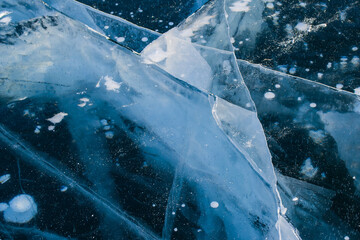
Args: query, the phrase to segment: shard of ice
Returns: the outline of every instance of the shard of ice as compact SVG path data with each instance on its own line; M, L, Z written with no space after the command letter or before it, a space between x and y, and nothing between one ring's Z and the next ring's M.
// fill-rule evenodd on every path
M360 65L359 50L360 46L359 23L359 14L360 6L357 1L348 1L344 2L334 1L330 2L318 0L312 1L301 1L295 2L286 0L282 1L263 0L227 0L226 8L228 13L229 29L237 58L261 64L273 69L342 89L353 92L360 87Z
M64 14L87 25L92 29L101 33L120 44L133 50L139 52L147 45L159 36L160 34L154 31L140 27L125 20L99 11L73 0L45 0L43 1L51 7Z
M337 239L347 235L355 239L359 237L357 221L358 215L357 207L360 201L358 196L359 188L359 140L357 136L360 134L357 122L360 118L360 99L354 94L332 88L307 80L298 78L243 61L238 60L240 70L249 89L258 111L258 115L266 134L274 166L279 171L278 176L279 187L290 221L298 228L300 235L306 239L323 238L327 236ZM316 219L317 224L314 226L311 219Z

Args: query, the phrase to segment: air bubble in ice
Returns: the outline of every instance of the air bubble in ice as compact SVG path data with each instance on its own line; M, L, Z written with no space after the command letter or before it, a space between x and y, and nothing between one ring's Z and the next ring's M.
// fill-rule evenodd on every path
M4 217L5 221L15 223L25 223L30 221L37 213L37 206L34 200L30 195L24 194L20 194L12 199L9 203L9 207L4 211Z

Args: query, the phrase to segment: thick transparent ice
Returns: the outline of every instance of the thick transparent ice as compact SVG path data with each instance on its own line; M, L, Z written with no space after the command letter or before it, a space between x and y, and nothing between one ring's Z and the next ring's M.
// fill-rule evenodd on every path
M257 107L259 118L265 131L274 166L279 171L278 176L279 189L285 206L288 210L286 214L297 228L304 239L325 238L329 237L340 240L344 236L350 236L350 240L359 237L356 221L358 217L359 167L359 142L357 137L359 133L358 125L360 100L358 96L354 94L325 86L321 84L264 68L238 59L239 66L245 81L250 90L253 99ZM306 224L316 221L316 225Z
M172 233L171 229L177 228L176 234L188 234L189 230L194 237L208 237L215 234L222 238L279 238L275 226L278 221L279 204L275 192L273 171L260 124L252 135L260 134L258 139L265 149L257 160L258 154L251 145L241 146L225 123L231 123L234 119L226 113L226 109L249 112L238 116L249 122L255 116L253 111L241 109L217 97L206 93L173 77L157 67L143 64L143 59L130 51L119 46L71 19L59 15L54 17L44 17L22 22L5 29L0 33L12 44L1 44L1 52L8 58L1 60L2 99L7 99L2 106L1 113L9 116L1 120L1 145L7 147L6 154L18 158L59 182L58 193L66 193L92 203L95 209L99 234L114 234L118 231L124 236L128 235L151 239ZM40 201L43 192L24 187L23 191L31 195L38 204L38 212L46 212L47 205ZM184 218L193 227L183 228L177 217ZM23 34L11 35L17 26L24 26ZM64 155L57 148L62 148L70 143ZM66 192L60 191L62 184L70 187ZM33 131L37 125L43 126L38 134ZM53 227L52 232L62 235L62 231ZM110 129L114 134L110 140L106 134ZM220 205L216 208L210 207L213 200ZM213 228L219 223L223 226L221 231ZM50 142L36 143L43 137ZM56 122L56 128L46 128ZM79 106L85 98L87 105ZM115 218L117 224L108 224ZM54 222L62 221L54 216ZM145 209L139 215L138 209ZM48 157L43 157L45 151ZM60 112L62 119L58 118Z
M358 239L359 197L359 130L358 123L360 108L358 96L258 66L235 58L234 54L252 60L251 54L259 50L259 40L269 28L266 16L280 5L273 2L224 0L211 1L176 27L162 35L71 0L21 1L5 0L0 9L0 101L0 152L5 164L0 167L1 185L1 213L5 221L0 229L0 237L17 239L29 235L56 239L61 237L111 239L116 236L126 239L298 239L297 230L303 239L340 238ZM28 195L36 206L23 219L14 209L13 199ZM305 21L293 26L298 42L304 42L306 29L318 30ZM343 57L340 66L351 66L351 71L356 70L356 61ZM294 74L300 70L290 62L280 68ZM319 74L317 79L336 78L336 73ZM291 44L280 51L280 55L290 53ZM198 7L204 1L198 1L193 5Z

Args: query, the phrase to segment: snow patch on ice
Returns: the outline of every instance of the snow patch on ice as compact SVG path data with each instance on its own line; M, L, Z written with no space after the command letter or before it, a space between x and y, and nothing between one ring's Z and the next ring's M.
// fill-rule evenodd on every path
M98 83L97 88L99 84L100 86L100 81L103 80L105 81L104 86L105 84L106 90L111 91L119 92L118 91L118 89L121 87L122 83L117 82L113 80L113 78L107 75L103 77L102 77Z

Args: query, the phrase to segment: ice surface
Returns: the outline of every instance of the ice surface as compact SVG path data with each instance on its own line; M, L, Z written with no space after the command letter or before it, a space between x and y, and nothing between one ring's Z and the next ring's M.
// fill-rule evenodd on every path
M107 223L115 218L121 227L118 231L125 229L133 235L148 239L155 239L177 227L177 235L190 231L175 225L178 220L167 213L175 211L177 216L182 216L192 225L197 227L189 229L195 237L199 228L204 238L215 235L214 224L220 222L224 228L215 234L222 238L264 238L278 238L279 199L277 199L274 174L262 129L257 120L255 112L244 109L202 91L173 77L159 68L141 63L143 59L126 49L122 48L84 26L66 17L59 15L55 17L43 17L19 24L30 27L23 32L30 33L8 38L13 44L1 45L1 51L9 57L1 62L1 70L4 86L16 86L1 92L3 96L14 100L12 104L3 106L3 114L9 110L21 108L22 104L28 105L28 113L21 118L28 119L37 118L41 126L50 116L55 116L56 130L46 133L53 142L51 149L35 144L26 133L18 132L15 125L7 119L2 119L1 142L10 148L10 152L48 175L69 186L82 197L92 202L104 217L100 219L101 231L111 234L117 231L107 229ZM54 143L70 137L75 153L70 155L81 167L77 171L65 156L50 150L63 146ZM177 210L185 186L193 192L192 204L186 204ZM106 119L114 134L110 140L101 133L100 120ZM153 207L156 213L138 214L133 208L145 208ZM78 102L85 96L93 104L79 109ZM145 189L154 199L148 198L138 200L141 189ZM185 213L196 208L199 216L191 217ZM125 176L134 176L125 184L118 181ZM230 126L236 120L246 123L245 128L240 125ZM215 198L219 205L215 210L209 205ZM131 185L140 189L133 193L126 189ZM58 112L68 114L60 122ZM125 154L129 146L133 146L134 153ZM9 28L2 32L3 37L14 29ZM155 176L141 176L150 170ZM133 169L137 164L135 158L141 162L137 169ZM44 151L51 158L42 158ZM32 67L37 65L37 71L29 71ZM27 100L15 101L26 96ZM26 62L22 56L28 56ZM152 185L152 181L161 183ZM151 218L161 219L155 222ZM16 84L20 79L22 84Z
M44 238L62 239L62 237L112 239L116 236L127 239L300 239L327 239L358 238L359 168L358 122L360 111L359 99L356 95L267 69L235 58L234 50L238 57L258 50L257 40L264 32L265 15L270 11L276 11L280 4L275 2L222 0L211 1L176 27L172 20L165 24L173 28L162 35L74 1L53 0L24 2L7 0L0 8L0 51L4 57L0 59L0 150L3 163L2 191L0 198L4 219L0 237L17 238L32 235ZM286 25L286 31L303 39L307 31L317 31L326 26L305 20ZM340 61L342 69L356 69L358 57L342 56ZM291 62L284 62L282 69L296 75L304 70ZM327 79L329 72L317 71L318 81ZM274 25L282 23L276 12L272 15ZM333 68L338 63L326 61L326 68ZM204 2L190 3L196 9ZM357 52L353 44L349 50Z
M349 233L354 239L358 238L358 231L355 223L352 219L357 218L357 210L353 211L348 209L356 209L359 201L358 163L359 145L357 136L359 132L356 122L359 118L359 99L356 95L307 80L298 78L243 61L238 60L239 66L245 81L250 90L253 99L257 107L258 115L266 134L274 165L280 172L278 177L280 192L285 206L288 210L286 214L304 239L327 238L340 239ZM264 95L270 91L274 92L276 96L270 100ZM283 193L285 185L292 189L293 194ZM308 189L305 197L299 193L303 188ZM317 225L307 225L306 223L315 221ZM323 192L332 193L323 196ZM313 187L307 183L317 184ZM287 180L290 177L299 179ZM315 109L310 105L315 104Z

